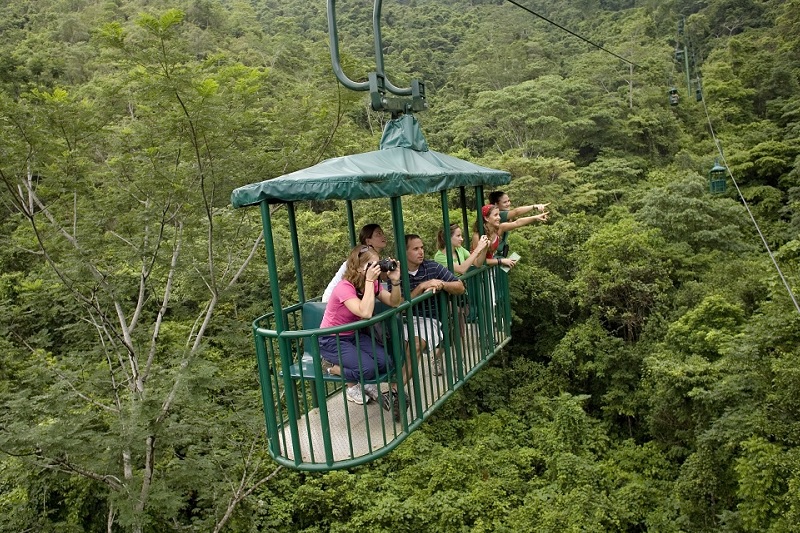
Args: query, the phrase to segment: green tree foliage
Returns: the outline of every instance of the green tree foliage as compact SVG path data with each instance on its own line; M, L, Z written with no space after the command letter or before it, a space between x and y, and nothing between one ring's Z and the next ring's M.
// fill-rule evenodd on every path
M0 6L0 527L9 531L308 531L793 531L800 520L800 318L730 181L727 195L710 196L706 176L717 147L708 135L707 110L733 175L795 293L800 277L800 96L800 1L528 2L529 8L634 61L632 67L502 0L407 0L384 3L382 21L387 74L398 86L423 78L431 110L419 116L432 147L512 173L506 189L515 205L549 203L550 221L513 230L508 242L523 258L510 274L514 340L490 367L475 375L395 452L368 467L326 474L286 472L268 459L249 324L270 307L257 210L233 211L228 204L232 188L307 167L324 158L375 149L385 117L370 111L363 95L340 87L330 72L325 2L258 0L115 1L11 0ZM320 294L350 246L343 205L322 202L296 206L306 297ZM371 0L338 1L343 70L360 81L374 68ZM673 60L677 19L684 16L705 101L682 97L677 109L667 105L664 88L680 76ZM406 232L421 234L432 256L441 197L403 197ZM298 297L285 208L273 211L281 290L287 301ZM355 202L355 226L378 221L391 236L388 201ZM452 217L461 200L455 193L449 200Z
M731 201L727 199L713 200L706 195L707 183L703 178L693 177L671 183L664 187L654 187L647 190L641 200L642 207L636 212L636 218L651 227L658 228L667 240L677 244L684 243L689 245L693 253L716 250L738 252L753 248L744 235L744 213Z
M659 231L642 226L629 218L623 218L618 223L604 225L586 241L573 286L579 305L600 319L609 331L627 340L633 340L638 338L652 309L660 303L672 285L669 250Z
M258 254L258 233L241 226L251 214L229 212L228 191L253 173L268 172L261 147L251 137L261 131L276 142L282 137L264 124L264 114L273 103L260 94L268 73L218 56L195 62L186 46L195 27L186 23L182 11L168 10L156 15L140 14L133 25L107 24L98 31L98 42L109 66L89 85L73 88L34 89L9 105L4 137L11 142L1 173L15 213L8 237L15 256L38 254L41 268L8 272L5 302L9 317L24 316L13 309L30 309L33 320L9 325L9 337L25 348L15 356L27 362L8 377L3 399L14 419L5 420L1 448L32 466L30 481L54 482L66 475L85 485L87 502L96 501L100 519L136 530L158 529L177 516L213 525L228 520L230 510L267 471L254 396L242 394L253 388L252 361L240 356L248 347L239 313L251 314L252 300L236 282L254 271L248 266ZM53 511L48 523L83 529L95 529L67 498L73 484L37 504ZM331 127L330 118L325 128L304 127L305 141L321 146ZM213 13L195 13L207 27L214 24ZM230 486L225 473L239 479Z

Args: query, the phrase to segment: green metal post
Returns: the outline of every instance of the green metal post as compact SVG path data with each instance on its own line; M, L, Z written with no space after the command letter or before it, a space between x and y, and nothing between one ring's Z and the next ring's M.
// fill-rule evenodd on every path
M330 424L326 399L326 392L324 382L320 376L322 376L321 356L319 347L318 336L306 337L306 341L311 342L311 349L314 359L314 365L316 378L312 386L314 388L316 397L321 400L318 405L320 421L320 428L322 432L323 446L326 459L326 464L331 465L333 461L334 454L332 446L332 442L330 428Z
M487 349L484 341L490 338L493 343L493 333L491 333L487 319L492 314L487 311L491 305L490 292L493 284L489 282L492 273L488 268L484 268L484 270L481 274L479 284L480 289L477 303L478 307L478 325L479 337L481 340L481 348L483 353ZM485 233L482 209L484 202L483 187L479 185L475 187L475 195L477 207L476 222L477 220L477 231L481 236ZM486 357L482 353L482 359Z
M462 216L463 231L471 235L469 231L470 226L469 223L467 207L466 190L465 186L459 186L459 197L461 206Z
M483 192L483 187L479 185L480 186L475 186L475 190L477 209L477 213L476 217L477 223L477 229L479 234L484 234L484 226L482 214L482 209L484 201Z
M262 400L264 407L265 421L269 442L269 446L273 455L280 455L280 442L278 437L277 418L274 412L275 399L272 393L271 383L271 377L264 339L255 332L255 325L253 325L256 351L259 380L261 386ZM273 406L273 409L266 408L266 406Z
M443 233L448 269L454 273L453 256L453 251L451 239L450 222L447 190L440 191L440 198L443 222ZM450 329L449 324L446 325L443 320L443 330L445 333L444 341L445 341L444 353L449 353L451 345L456 347L456 358L459 363L457 366L459 380L463 375L461 361L462 361L461 342L454 342L449 333ZM447 297L443 296L444 303L446 304L448 300L452 302L453 316L447 318L452 318L454 323L454 327L459 327L459 308L457 300L458 297ZM444 357L446 372L447 376L453 376L451 358L449 357ZM440 306L440 310L446 309L446 306ZM448 315L444 311L442 315Z
M407 266L407 259L401 197L390 198L393 225L395 236L397 260L402 267L401 281L404 294L410 296L411 292ZM414 398L417 413L422 413L422 401L419 388L416 384L420 383L416 354L413 342L409 342L411 361ZM405 389L402 379L402 364L406 360L405 353L399 354L395 353L395 364L400 363L396 377L398 386L401 390ZM405 415L406 411L405 394L400 394L400 407L403 414L404 428L408 425ZM407 329L410 339L413 332L411 321L408 321Z
M440 192L440 199L442 212L443 226L443 232L445 247L445 253L447 257L447 261L448 269L452 272L454 267L453 263L452 254L453 250L451 241L449 228L450 228L448 204L447 191L445 190Z
M286 328L280 297L280 291L277 283L278 277L273 236L271 226L271 217L267 201L262 201L260 205L265 248L271 292L276 331L279 335L278 341L282 368L287 369L283 374L284 391L291 391L293 386L292 379L288 370L291 365L291 345L289 340L279 336ZM296 422L298 415L294 400L286 400L290 432L293 450L300 450L299 436ZM295 463L299 464L302 458L295 452ZM262 382L262 389L266 385Z
M348 227L349 235L350 237L351 249L358 244L358 240L355 228L354 219L354 214L353 205L351 200L346 200L346 211Z
M498 300L502 300L502 302L498 301L498 303L503 305L498 305L498 313L500 314L498 322L502 323L503 330L506 336L510 336L510 320L511 312L510 303L509 274L498 268L496 282L497 282L496 289Z
M294 265L296 276L299 302L305 302L303 278L299 245L297 231L296 218L296 214L293 202L289 202L287 205L289 224L289 229L293 254Z

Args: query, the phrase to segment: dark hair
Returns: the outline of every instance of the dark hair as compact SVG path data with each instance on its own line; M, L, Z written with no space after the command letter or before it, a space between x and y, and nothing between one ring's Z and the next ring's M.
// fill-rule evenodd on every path
M504 191L494 191L490 193L489 198L489 203L496 204L499 202L502 197L502 196L506 194Z
M420 236L416 234L406 234L405 237L405 245L407 250L410 241L415 239L419 239L422 240Z
M437 244L439 251L446 248L445 234L444 229L439 229L437 236ZM456 229L460 229L460 225L457 223L451 223L449 227L450 233L450 237L452 237Z
M359 236L359 241L362 245L366 245L367 239L371 238L375 230L382 228L379 224L367 224L360 229Z

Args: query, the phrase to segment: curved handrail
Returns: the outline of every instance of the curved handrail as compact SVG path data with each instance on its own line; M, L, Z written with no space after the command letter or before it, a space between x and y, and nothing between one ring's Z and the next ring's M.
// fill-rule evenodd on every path
M264 328L258 325L260 321L274 314L274 312L268 313L257 318L252 322L253 332L261 336L271 338L302 339L311 336L317 336L332 335L356 329L360 329L375 324L400 313L411 307L415 302L419 301L423 298L418 297L410 301L404 301L396 307L392 307L375 315L368 319L362 319L357 321L342 325L323 328L315 328L296 330L287 330L280 332L273 329ZM302 306L301 303L296 309Z
M262 315L254 320L252 324L253 332L261 336L271 338L302 339L311 336L317 336L332 335L355 329L359 329L373 325L405 311L421 301L435 297L434 292L425 292L409 300L405 300L396 307L392 307L367 319L362 319L358 321L342 325L323 328L314 328L308 329L279 331L272 329L264 328L258 325L260 321L274 314L273 312ZM287 309L288 311L300 309L303 304L297 304Z

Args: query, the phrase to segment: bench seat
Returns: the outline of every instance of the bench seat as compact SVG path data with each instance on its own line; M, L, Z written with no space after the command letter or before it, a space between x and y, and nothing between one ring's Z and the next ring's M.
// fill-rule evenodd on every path
M289 374L293 379L302 380L314 380L318 377L315 372L312 355L306 352L302 357L301 361L290 366ZM389 372L378 375L372 379L364 379L363 383L376 383L387 382L390 376ZM343 377L339 375L323 374L322 381L339 382L345 381Z
M293 379L300 380L316 380L317 376L314 366L314 358L315 356L306 344L309 342L313 342L311 338L304 339L304 351L299 361L293 364L289 368L289 374ZM304 330L319 328L325 311L326 304L321 302L307 302L303 304L302 313L302 325ZM378 374L373 379L364 379L363 383L376 383L387 382L393 373L391 372ZM332 382L341 382L345 381L344 377L325 373L321 377L323 381ZM376 313L384 310L389 309L381 304L380 311L378 307L379 302L376 302ZM387 346L387 353L390 351Z

